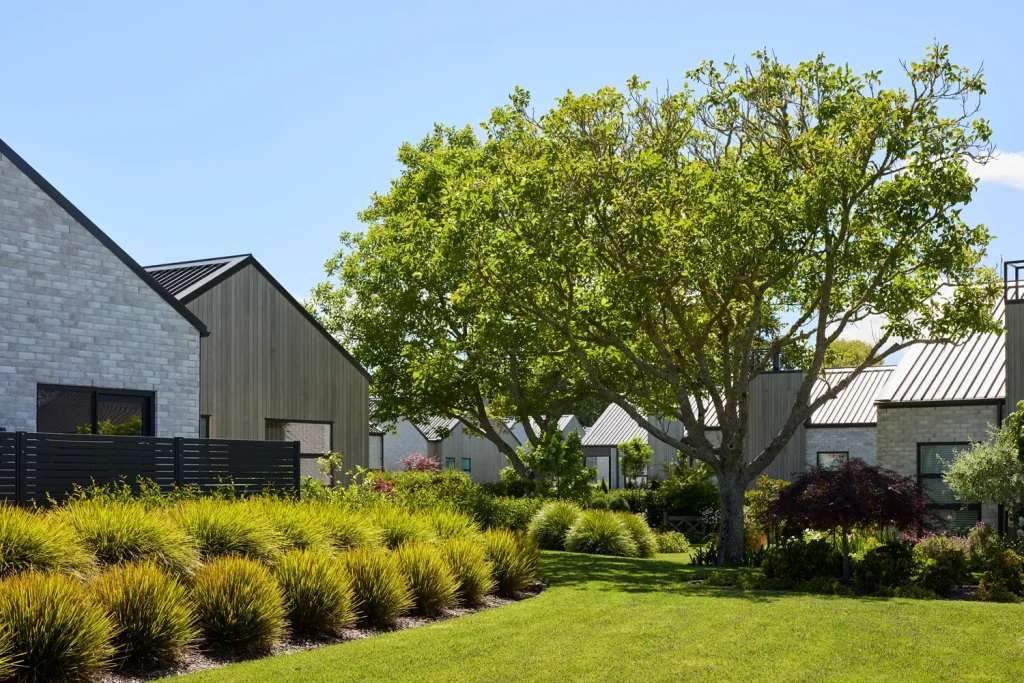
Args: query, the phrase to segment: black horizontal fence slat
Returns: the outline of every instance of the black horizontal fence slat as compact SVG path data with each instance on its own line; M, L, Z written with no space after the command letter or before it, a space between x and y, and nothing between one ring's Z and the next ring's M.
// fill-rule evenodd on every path
M299 443L295 442L90 435L0 432L0 501L27 503L63 499L78 486L85 487L122 482L135 485L139 477L155 481L163 492L169 492L176 486L195 485L205 491L231 486L240 492L259 493L271 488L278 490L298 488L299 480L298 461Z

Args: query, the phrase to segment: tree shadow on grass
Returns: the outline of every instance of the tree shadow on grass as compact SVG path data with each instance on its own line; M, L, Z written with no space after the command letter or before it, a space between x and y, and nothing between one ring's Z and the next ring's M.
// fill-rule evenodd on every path
M552 586L585 587L590 590L636 593L672 593L706 597L719 597L737 599L760 603L772 602L792 596L807 596L812 594L786 591L751 590L726 586L707 586L699 582L711 572L749 573L755 570L744 568L717 568L711 569L659 559L639 559L561 552L544 552L542 566L543 580ZM814 594L817 598L842 600L855 598L849 596Z

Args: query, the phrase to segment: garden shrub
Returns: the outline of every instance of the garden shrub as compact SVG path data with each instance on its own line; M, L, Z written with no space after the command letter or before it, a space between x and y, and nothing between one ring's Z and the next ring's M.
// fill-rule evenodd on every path
M492 497L484 495L479 498L474 510L474 516L478 522L486 528L493 529L505 529L515 531L526 531L530 522L542 504L542 500L529 498Z
M713 473L708 465L699 461L694 467L689 467L685 460L681 460L665 467L666 475L656 489L648 490L643 502L644 508L648 519L659 523L663 515L680 516L699 516L706 508L717 508L719 504L719 490L713 479Z
M609 510L611 497L609 495L605 494L591 498L587 505L587 508L593 510Z
M393 505L386 505L374 509L372 513L372 519L375 525L381 530L385 545L390 549L396 549L404 543L409 542L432 542L435 538L434 533L423 514L414 514Z
M36 681L87 681L110 666L113 650L110 641L115 627L103 609L89 598L81 583L67 576L28 571L9 578L0 583L0 622L9 630L10 650L14 654L20 677Z
M497 591L501 596L512 597L514 593L521 591L533 584L538 579L540 555L538 546L527 536L504 529L494 529L485 532L484 538L486 555L491 565Z
M333 634L355 623L354 595L350 579L339 559L322 550L295 549L283 555L273 569L273 573L283 593L288 621L293 632L300 635L315 637Z
M456 538L443 542L440 548L457 582L456 596L463 605L470 606L478 605L486 595L494 589L495 584L490 566L486 559L484 549L474 539Z
M287 548L310 549L327 549L331 543L327 528L323 519L314 514L308 505L270 497L259 497L246 500L244 504L252 509L255 515L260 516L270 523L282 538L283 546Z
M657 534L658 552L666 554L677 553L684 553L690 550L691 544L684 534L676 531L669 531Z
M608 508L610 511L623 512L630 512L630 506L628 500L620 496L613 496L609 501Z
M1003 549L1003 543L996 528L979 521L968 533L967 541L969 561L973 570L984 570L991 559L998 556Z
M988 602L1009 603L1016 603L1021 601L1020 596L1008 589L1004 584L996 582L990 583L983 581L972 597L973 600Z
M841 573L842 557L826 539L792 539L780 542L768 549L763 560L762 569L766 577L787 579L793 581L805 581L821 577L836 577Z
M90 586L91 592L113 621L115 628L113 639L117 659L125 666L131 668L156 665L177 660L198 636L190 600L185 588L153 562L119 564L107 569Z
M347 509L335 504L322 504L309 507L309 514L314 515L319 518L324 526L330 545L339 550L346 550L358 547L377 547L383 544L383 534L367 515L357 511Z
M472 537L480 533L480 528L470 517L462 513L445 509L437 509L424 512L427 522L437 539L443 540Z
M1020 595L1024 595L1024 567L1020 556L1012 550L1005 550L998 554L989 557L987 568L975 597L980 600L999 602L1017 602Z
M266 651L281 639L285 631L285 608L282 590L264 565L247 557L225 556L214 560L204 566L196 573L191 592L200 627L207 642L236 651Z
M916 583L922 587L936 592L941 595L949 592L956 586L970 582L970 576L967 557L967 542L963 538L948 536L929 536L920 540L914 548L914 553L919 569Z
M904 586L892 587L882 587L874 594L878 597L903 598L907 599L928 600L938 599L939 597L935 591L925 588L913 583Z
M267 562L273 561L280 552L284 542L283 537L266 518L249 507L226 501L210 499L194 500L169 509L167 514L173 519L194 539L203 558L210 559L226 556L244 556Z
M541 549L552 550L564 550L566 537L569 530L578 520L581 513L580 509L576 504L566 501L552 501L543 505L531 521L528 528L528 533Z
M862 559L853 565L853 580L859 591L873 592L882 587L897 587L909 583L914 573L914 560L913 545L904 541L882 545L865 552Z
M457 580L441 552L437 547L421 543L405 543L395 553L399 567L407 579L413 595L415 610L420 614L426 616L434 616L454 603L458 586Z
M652 558L658 551L658 540L654 533L643 516L625 512L618 515L630 536L636 549L635 556L642 558Z
M565 546L567 550L573 552L629 557L637 556L637 548L632 536L619 515L608 511L598 510L590 510L581 514L579 520L567 533Z
M389 553L364 547L360 547L347 552L342 558L352 584L359 621L374 628L388 628L393 626L397 618L413 606L413 596L407 579L401 570L393 553Z
M100 500L87 500L67 505L54 513L55 518L71 527L102 564L111 565L133 562L153 561L165 570L180 576L190 574L198 565L199 553L192 538L178 526L148 511L140 503L108 502Z
M94 563L94 558L72 530L64 524L58 523L38 512L31 512L15 506L0 505L0 579L27 570L67 572L80 573L89 569Z

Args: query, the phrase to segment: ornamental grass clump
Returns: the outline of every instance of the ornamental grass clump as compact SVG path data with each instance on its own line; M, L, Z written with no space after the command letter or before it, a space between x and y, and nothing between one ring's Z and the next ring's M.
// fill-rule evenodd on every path
M332 504L309 505L309 513L316 516L322 523L326 531L329 543L337 550L347 550L359 547L377 547L383 544L383 534L367 515Z
M328 549L331 544L327 528L322 519L315 515L310 506L292 501L269 497L260 497L247 500L244 504L268 521L282 537L284 548L313 549Z
M566 535L565 550L572 552L628 557L634 557L637 552L636 542L619 515L615 513L601 510L591 510L583 513Z
M210 559L226 556L243 556L266 562L272 562L280 552L284 542L283 536L266 518L250 507L233 502L209 499L203 499L184 503L168 511L168 515L179 524L194 540L203 559Z
M381 530L384 543L388 548L393 550L407 542L432 542L436 537L433 530L427 521L424 515L419 514L415 515L405 510L389 505L378 507L373 511L372 518L374 524Z
M413 606L413 595L406 577L401 570L393 553L363 547L351 550L342 557L346 569L351 579L359 621L374 628L388 628L393 627L397 618Z
M115 630L112 642L116 649L115 661L124 668L150 667L178 660L198 635L190 598L185 588L154 562L120 564L107 569L89 586L96 601L114 622Z
M0 509L0 579L23 571L32 570L71 573L83 573L94 565L95 559L73 531L67 526L37 512L31 512L18 507L2 505Z
M18 679L34 681L87 681L111 666L113 651L110 641L115 627L103 608L90 599L80 582L66 576L29 571L7 579L0 584L0 620L10 636L10 650L14 655Z
M190 574L198 565L199 553L192 538L177 525L168 523L166 519L146 510L141 504L95 500L86 500L73 503L53 513L54 518L72 528L86 546L93 552L101 564L110 565L142 561L152 561L168 571L179 576Z
M266 652L281 639L285 632L285 608L282 590L264 565L248 557L220 557L205 565L196 573L191 592L202 634L208 643L225 647L233 651Z
M495 584L490 565L487 560L483 548L475 540L466 538L448 539L440 545L440 549L456 579L456 597L462 605L472 607L480 604L485 596L494 590Z
M630 536L636 548L634 556L642 558L653 558L658 551L658 539L643 516L626 512L627 513L617 513Z
M319 637L335 634L342 629L350 626L355 622L354 595L350 579L344 568L340 559L325 551L295 549L283 555L274 567L273 573L284 594L287 618L293 633L310 637Z
M458 586L458 582L440 550L436 546L420 543L405 543L395 553L395 557L402 572L408 581L413 596L415 612L424 616L436 616L444 609L450 607L455 601Z
M508 598L530 586L537 580L539 573L539 549L534 541L525 535L502 529L494 529L485 533L484 540L485 553L490 562L498 594Z
M442 540L457 538L471 538L481 533L480 527L468 516L462 513L442 508L430 510L424 513L427 522L437 539Z
M528 533L541 549L550 550L564 550L566 537L570 528L578 521L581 514L580 508L573 503L566 501L552 501L547 503L538 511L529 524Z

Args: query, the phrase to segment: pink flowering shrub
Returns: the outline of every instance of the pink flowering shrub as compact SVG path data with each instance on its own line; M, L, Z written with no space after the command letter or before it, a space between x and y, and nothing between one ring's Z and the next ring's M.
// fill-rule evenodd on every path
M441 468L439 460L417 453L408 455L400 459L401 471L440 472Z

